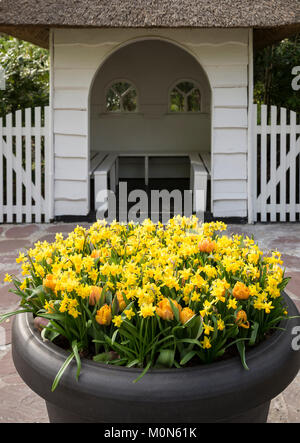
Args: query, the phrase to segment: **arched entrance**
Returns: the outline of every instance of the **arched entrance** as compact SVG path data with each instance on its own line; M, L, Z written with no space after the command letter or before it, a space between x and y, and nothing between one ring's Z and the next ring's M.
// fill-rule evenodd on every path
M90 91L90 161L93 169L98 161L103 161L104 155L110 155L113 162L117 164L116 185L120 181L128 183L128 190L144 187L148 189L189 189L191 177L191 154L196 156L203 152L208 159L211 148L211 88L204 70L193 56L183 49L172 43L155 39L137 41L118 49L106 60L97 73ZM110 167L108 160L106 167Z

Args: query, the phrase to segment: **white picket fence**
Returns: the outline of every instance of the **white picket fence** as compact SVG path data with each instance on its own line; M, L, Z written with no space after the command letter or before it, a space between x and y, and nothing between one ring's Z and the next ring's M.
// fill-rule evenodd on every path
M50 218L49 207L49 182L50 176L49 169L51 162L49 144L49 107L41 108L37 107L33 110L27 109L6 116L4 121L0 118L0 223L24 222L29 223L49 222Z
M269 222L274 222L279 221L283 222L288 221L294 222L300 220L300 180L299 176L300 162L300 130L299 117L296 113L283 108L278 109L276 106L271 106L269 110L265 104L261 106L260 117L258 114L259 109L257 105L254 105L254 115L253 119L254 125L254 160L257 166L254 170L253 184L254 184L253 194L254 198L254 221Z
M10 114L0 121L0 223L32 223L49 222L51 218L50 209L52 205L51 198L51 165L53 161L50 146L49 119L49 107L16 111L15 115ZM254 211L254 221L269 222L300 221L300 116L283 108L253 105L254 113L253 119L254 125L253 149L254 163L252 194Z

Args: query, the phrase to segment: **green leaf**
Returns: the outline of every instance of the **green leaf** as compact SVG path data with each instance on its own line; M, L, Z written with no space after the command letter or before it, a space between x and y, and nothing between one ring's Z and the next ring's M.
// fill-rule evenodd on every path
M32 312L32 310L30 309L25 309L23 310L19 310L15 311L5 314L1 315L0 318L0 323L1 323L10 317L14 315L28 312Z
M64 314L56 313L39 313L39 316L50 320L57 320L63 322L64 322L65 318Z
M214 330L211 338L211 342L215 341L216 338L218 334L218 329L217 320L215 316L213 315L212 314L212 318L214 326Z
M140 363L138 359L136 359L131 361L126 365L128 368L129 368L136 365Z
M134 380L133 383L135 383L139 381L147 372L151 366L151 362L152 364L151 360L150 360L143 371L141 375Z
M197 320L197 316L196 314L188 320L184 325L185 328L193 328L195 325Z
M245 354L245 343L244 341L240 341L236 343L237 348L240 355L241 361L243 366L246 370L250 370L249 369L246 363Z
M258 322L254 322L254 324L252 326L252 330L250 338L249 345L254 345L256 340L259 327L259 323Z
M106 296L105 293L105 288L103 288L99 301L99 306L102 307L105 303Z
M43 340L48 340L52 342L54 339L60 335L60 333L52 329L53 328L45 327L41 332L41 336Z
M191 351L189 352L184 356L180 362L180 365L184 365L189 361L197 354L196 351Z
M166 349L165 350L161 350L156 362L156 366L162 367L166 367L171 368L173 365L175 355L175 351L174 350Z
M93 357L93 361L98 362L105 362L109 361L110 357L110 353L108 352L105 352L98 354Z
M201 347L200 342L196 339L191 339L187 338L185 339L181 339L176 341L176 343L187 343L194 344L200 347Z
M203 322L200 316L197 316L196 318L195 325L193 327L193 334L195 335L194 338L198 340L201 335L202 335L203 329Z
M72 343L72 348L75 358L77 364L77 368L76 377L77 381L78 381L81 369L81 359L79 355L78 348L78 344L76 340L75 339Z
M175 306L171 298L169 296L168 299L170 303L171 308L175 317L178 323L180 321L179 312L178 308Z
M114 342L119 331L117 328L113 334L113 335L111 340L112 346Z
M52 385L51 391L53 392L56 388L57 387L62 376L65 371L69 365L72 361L75 356L73 351L68 358L65 361L59 370L56 376Z
M176 338L181 339L179 338L183 338L186 334L186 331L184 330L184 326L182 325L178 325L172 328L172 333L175 337Z
M117 296L116 295L113 299L112 306L112 315L114 316L118 313L119 309L119 304Z
M59 332L59 334L69 339L68 336L68 335L64 329L57 323L53 320L51 320L51 324L53 328ZM39 316L43 317L45 316L41 315Z
M106 293L105 297L106 299L106 303L109 305L113 304L112 303L112 295L111 291L108 290Z

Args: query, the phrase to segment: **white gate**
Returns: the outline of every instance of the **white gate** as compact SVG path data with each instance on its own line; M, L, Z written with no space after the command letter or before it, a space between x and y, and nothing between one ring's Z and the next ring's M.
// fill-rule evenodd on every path
M16 223L49 222L50 218L49 208L50 176L49 166L51 162L49 144L49 107L38 108L21 110L13 114L6 115L4 119L0 118L0 223Z
M254 168L253 187L254 205L254 221L271 222L300 221L300 179L299 175L300 163L300 127L299 116L294 112L272 106L269 108L265 105L254 105L254 116L253 120L254 124L254 163L257 165Z

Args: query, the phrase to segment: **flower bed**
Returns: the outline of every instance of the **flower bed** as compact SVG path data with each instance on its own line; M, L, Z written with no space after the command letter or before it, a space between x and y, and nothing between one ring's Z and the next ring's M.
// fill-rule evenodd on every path
M182 367L193 364L209 363L223 358L233 346L240 355L243 366L247 369L246 350L264 340L288 314L281 294L288 281L281 267L280 253L276 251L265 256L253 239L237 235L229 236L221 234L227 227L221 222L199 224L196 218L175 217L165 226L146 221L140 225L111 223L110 227L100 220L88 229L78 226L65 240L61 234L57 234L55 243L37 242L34 248L16 258L18 262L22 262L24 281L7 275L6 280L12 279L15 286L14 292L21 296L20 312L31 312L37 317L46 319L50 322L43 325L42 337L58 343L64 340L71 352L55 379L51 389L55 389L64 371L72 360L76 360L79 376L82 357L88 356L97 362L144 369L135 382L152 367L163 368ZM2 320L15 313L3 315Z

